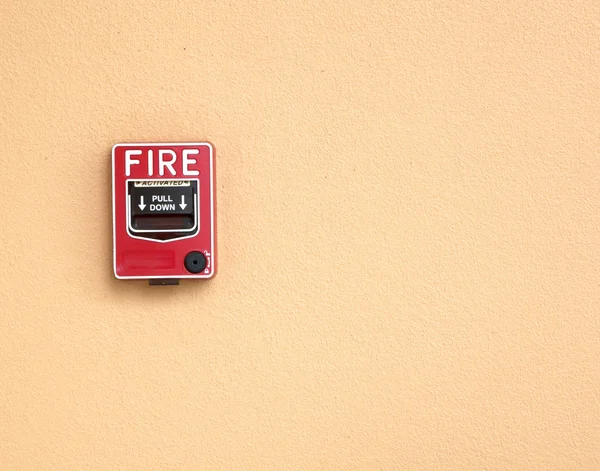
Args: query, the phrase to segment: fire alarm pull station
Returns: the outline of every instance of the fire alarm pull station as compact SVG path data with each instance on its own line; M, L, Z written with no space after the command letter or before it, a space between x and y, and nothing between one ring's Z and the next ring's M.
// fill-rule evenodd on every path
M114 274L118 279L148 279L151 284L177 284L180 278L210 278L216 274L214 160L214 148L209 142L195 143L166 143L115 144L112 153Z

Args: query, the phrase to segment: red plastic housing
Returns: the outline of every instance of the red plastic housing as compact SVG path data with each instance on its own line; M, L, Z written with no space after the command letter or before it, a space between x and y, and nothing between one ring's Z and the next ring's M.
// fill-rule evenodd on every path
M213 146L207 142L194 143L127 143L117 144L112 148L113 238L114 273L118 279L157 279L210 278L216 274L216 263L215 167ZM136 212L143 217L140 221L150 221L150 227L159 227L155 221L167 221L168 228L185 216L171 214L185 207L189 213L184 232L161 230L141 230L134 221ZM186 267L186 256L192 252L199 252L205 256L205 268L200 272L191 272ZM155 188L162 186L178 191L174 187L185 186L186 194L180 196L148 195L148 191L162 191ZM151 204L151 199L171 202L167 205ZM172 237L165 240L157 240L156 237ZM163 213L159 213L163 209L172 211ZM156 209L156 213L149 213L150 209Z

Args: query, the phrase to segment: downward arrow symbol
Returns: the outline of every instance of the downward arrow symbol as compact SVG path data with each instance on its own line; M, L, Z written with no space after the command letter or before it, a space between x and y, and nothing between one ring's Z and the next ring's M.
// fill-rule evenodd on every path
M141 196L141 201L139 205L138 203L139 208L143 211L146 206L144 203L144 198L145 197Z
M179 206L180 206L183 211L187 205L185 202L185 195L182 195L181 202Z

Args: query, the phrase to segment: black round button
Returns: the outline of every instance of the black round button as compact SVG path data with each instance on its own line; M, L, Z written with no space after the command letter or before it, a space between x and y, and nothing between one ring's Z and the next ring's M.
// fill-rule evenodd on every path
M207 260L205 256L201 252L193 251L186 255L184 262L185 267L189 272L194 273L199 273L203 271L206 267Z

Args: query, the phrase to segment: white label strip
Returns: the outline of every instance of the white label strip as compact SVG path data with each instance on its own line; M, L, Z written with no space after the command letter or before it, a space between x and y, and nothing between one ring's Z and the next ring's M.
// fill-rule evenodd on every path
M177 187L186 186L190 186L191 182L188 180L151 180L149 181L135 181L134 184L135 187L166 187L179 186Z

